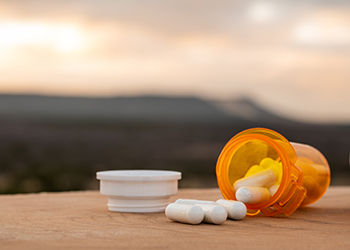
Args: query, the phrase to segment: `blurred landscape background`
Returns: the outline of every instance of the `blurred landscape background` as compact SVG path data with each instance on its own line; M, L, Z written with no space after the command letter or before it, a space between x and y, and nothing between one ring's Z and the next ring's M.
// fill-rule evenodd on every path
M184 1L131 0L127 1L97 0L0 0L0 194L97 189L96 171L122 169L164 169L182 171L181 187L216 187L215 165L217 159L226 142L238 132L253 127L266 127L277 131L291 141L308 144L320 150L326 156L331 168L331 185L350 185L350 9L350 2L342 0L270 1L225 1L190 0Z

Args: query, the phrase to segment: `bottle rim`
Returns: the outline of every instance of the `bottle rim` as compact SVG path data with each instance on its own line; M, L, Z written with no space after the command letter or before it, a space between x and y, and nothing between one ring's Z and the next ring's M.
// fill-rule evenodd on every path
M251 129L248 129L241 132L232 138L224 147L218 159L216 168L217 180L222 195L227 199L231 199L236 200L235 194L230 184L228 177L228 172L232 156L240 146L250 141L262 141L273 147L282 162L282 178L280 186L275 194L266 201L258 204L246 204L248 210L252 210L251 215L255 215L262 209L271 206L279 200L284 193L291 181L290 174L291 176L291 168L295 163L296 157L292 159L286 149L296 155L295 150L287 139L278 133L272 130L264 128L255 128ZM286 143L287 149L275 140L263 134L261 134L266 132L275 136L284 143Z

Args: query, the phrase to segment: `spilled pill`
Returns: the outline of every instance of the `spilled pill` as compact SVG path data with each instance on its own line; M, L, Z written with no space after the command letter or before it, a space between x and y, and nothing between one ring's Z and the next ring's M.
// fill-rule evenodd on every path
M264 168L266 169L267 168L272 164L276 162L272 159L268 157L265 158L261 160L259 165Z
M184 204L197 205L204 204L208 205L209 204L214 205L218 205L215 202L211 201L198 200L192 199L179 199L175 201L175 203Z
M224 208L227 212L228 216L230 219L239 220L243 219L246 215L247 213L247 209L244 203L243 203L239 201L227 200L224 199L220 199L216 201L216 203Z
M200 204L199 206L201 207L204 213L204 217L203 221L208 223L217 224L222 224L227 218L227 214L226 210L222 206L209 204Z
M246 204L256 204L261 203L268 200L270 197L269 190L268 192L267 188L259 187L242 187L237 190L236 195L237 200L242 202Z
M262 171L265 169L262 166L258 165L253 165L246 173L244 177L247 177Z
M282 165L278 164L280 163L275 162L273 163L268 167L271 169L273 169L276 175L276 183L274 184L280 184L282 179L282 174L283 170L282 169Z
M184 223L193 224L199 224L203 221L204 217L204 213L201 207L197 205L184 204L174 203L170 203L166 208L165 213L166 217L172 220Z
M271 168L268 168L264 170L247 177L242 178L236 181L233 186L235 191L238 191L238 189L244 186L249 187L265 187L273 185L278 179L278 174L276 170Z
M269 192L271 197L276 193L280 185L276 184L274 186L273 184L270 188L269 186Z

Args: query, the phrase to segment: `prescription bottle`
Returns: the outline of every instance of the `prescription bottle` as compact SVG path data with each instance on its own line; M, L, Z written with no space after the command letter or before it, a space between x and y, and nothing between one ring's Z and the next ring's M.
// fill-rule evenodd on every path
M323 155L316 149L308 145L290 142L284 137L278 133L272 130L264 128L252 128L241 132L230 139L223 149L218 159L216 169L217 181L221 192L225 199L236 200L235 192L233 186L236 181L244 177L250 167L261 162L261 160L267 157L272 159L280 164L281 168L281 178L279 187L275 193L266 201L256 204L247 204L248 214L253 216L261 212L268 216L273 216L282 213L286 215L292 214L298 207L310 204L321 198L327 189L330 183L330 169L327 161Z

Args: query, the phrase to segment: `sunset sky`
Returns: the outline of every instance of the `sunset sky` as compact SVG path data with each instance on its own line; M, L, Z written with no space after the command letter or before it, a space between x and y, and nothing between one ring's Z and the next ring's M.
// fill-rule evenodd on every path
M231 100L238 97L246 96L281 115L306 121L350 123L350 1L324 0L253 1L245 0L175 0L171 1L145 0L0 0L0 93L25 93L59 95L92 96L155 95L195 96L211 100Z

